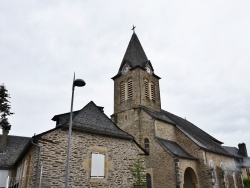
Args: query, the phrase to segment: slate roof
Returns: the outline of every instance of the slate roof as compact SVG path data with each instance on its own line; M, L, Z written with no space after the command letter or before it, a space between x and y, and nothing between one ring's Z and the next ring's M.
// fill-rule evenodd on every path
M8 135L7 139L7 143L6 148L2 151L0 153L0 168L9 168L14 164L25 147L29 143L30 139L29 137L25 137ZM0 140L2 139L2 135L0 135Z
M96 104L92 101L80 110L73 113L73 116L72 129L88 132L112 136L129 139L133 139L133 137L127 133L122 130L109 119L103 112L101 107L96 106ZM62 127L60 126L68 127L69 123L70 112L65 114L62 114L54 116L51 120L57 121L57 127Z
M185 134L194 142L202 148L209 151L229 156L231 156L231 154L229 153L221 146L222 142L221 142L202 130L187 120L177 116L164 110L161 110L161 112L154 112L147 109L146 112L150 115L156 119L172 124L173 124L180 130Z
M237 158L243 158L246 156L244 156L239 153L239 149L235 147L223 146L222 147L232 155Z
M222 146L224 149L236 158L239 158L243 160L240 163L239 160L236 160L237 166L246 167L250 168L250 157L247 157L239 153L239 149L235 147L223 146Z
M195 160L198 158L196 158L191 155L186 151L178 144L175 142L168 140L160 138L157 137L156 139L162 144L163 144L165 148L169 150L169 151L175 155L180 157L183 158L191 159Z
M138 66L144 67L145 65L148 61L148 59L138 38L136 34L137 33L133 33L132 37L131 38L124 56L122 61L126 61L131 65L129 66L134 67L140 65ZM122 68L121 66L120 69Z
M129 68L132 69L139 67L143 69L145 69L146 64L147 65L151 67L152 71L154 71L153 67L151 63L148 59L138 38L135 32L132 35L129 43L124 56L123 58L119 69L117 75L112 78L113 79L121 75L122 74L121 72L124 65L127 64L131 67ZM153 75L160 79L160 77L154 74L154 72L151 74Z

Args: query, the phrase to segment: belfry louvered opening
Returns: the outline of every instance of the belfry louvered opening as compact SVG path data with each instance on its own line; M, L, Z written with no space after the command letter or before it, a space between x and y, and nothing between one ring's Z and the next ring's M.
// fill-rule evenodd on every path
M132 99L133 95L133 82L130 78L128 81L128 99Z
M150 98L151 100L155 100L155 93L154 84L152 81L150 84Z
M120 86L120 90L121 94L120 92L121 98L120 96L121 102L127 101L125 100L132 99L133 97L133 82L130 78L127 82L121 82Z
M125 101L126 99L126 83L125 82L121 82L120 86L120 90L121 94L120 92L121 96L121 102Z
M149 98L148 85L148 80L146 79L144 80L145 90L145 95L148 99Z
M150 99L151 100L155 100L155 87L153 82L150 82L146 79L144 79L145 91L145 97Z

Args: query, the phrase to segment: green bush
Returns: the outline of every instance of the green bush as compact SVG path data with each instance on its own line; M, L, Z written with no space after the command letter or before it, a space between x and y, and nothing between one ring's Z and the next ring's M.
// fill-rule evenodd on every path
M140 158L135 158L133 162L133 166L131 167L129 167L129 169L131 173L134 178L134 184L133 188L145 188L147 187L146 182L146 173L144 161Z
M250 178L244 178L243 180L244 184L244 188L250 188Z

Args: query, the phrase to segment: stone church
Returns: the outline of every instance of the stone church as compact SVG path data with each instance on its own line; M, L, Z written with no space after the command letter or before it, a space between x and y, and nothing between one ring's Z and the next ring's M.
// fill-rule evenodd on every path
M159 77L154 71L153 65L147 57L136 34L133 33L117 74L112 78L114 81L114 113L111 119L123 130L134 136L136 141L150 154L145 157L147 173L147 180L152 187L157 188L163 188L167 187L172 188L176 187L193 188L206 188L243 187L242 182L242 171L236 165L234 156L221 146L223 143L205 132L190 122L161 108ZM244 160L249 161L246 150L245 144L239 144Z
M222 146L223 143L188 121L161 108L159 77L154 71L153 66L147 57L137 36L133 33L117 74L113 77L114 83L114 112L110 119L104 114L103 107L98 106L92 101L80 110L73 112L72 142L70 161L69 187L79 187L128 188L133 187L133 178L129 170L133 164L133 160L139 157L143 159L146 167L146 178L147 188L243 188L242 177L249 177L250 160L244 143L238 145L239 148ZM65 181L65 167L69 121L70 113L56 115L51 119L57 123L54 128L33 137L8 136L8 130L3 130L0 147L0 187L46 187L64 187Z

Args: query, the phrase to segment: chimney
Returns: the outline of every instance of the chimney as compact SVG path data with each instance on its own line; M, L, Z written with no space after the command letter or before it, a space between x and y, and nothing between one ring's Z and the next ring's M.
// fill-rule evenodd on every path
M246 157L248 157L247 151L245 143L240 143L238 144L239 152L240 154Z
M6 131L6 129L2 129L2 134L3 132L2 137L0 144L0 150L1 150L5 149L7 142L7 137L9 132L8 128Z

